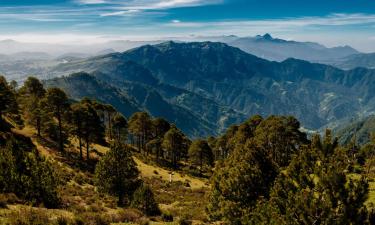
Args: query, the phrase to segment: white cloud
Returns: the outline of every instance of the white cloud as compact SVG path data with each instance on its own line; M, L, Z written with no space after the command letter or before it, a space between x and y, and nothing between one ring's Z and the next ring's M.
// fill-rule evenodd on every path
M120 16L133 15L137 13L140 13L141 11L142 10L134 9L128 9L130 10L120 11L116 11L107 13L103 13L99 15L102 17L113 16Z
M274 19L256 20L225 21L201 22L185 22L175 23L173 22L165 25L167 26L178 27L202 27L200 28L208 27L221 28L226 27L230 28L231 27L251 28L258 27L264 28L285 29L292 29L296 27L321 26L343 26L347 25L370 24L375 24L375 14L331 14L324 17L311 17L289 18Z
M124 9L131 9L148 10L152 10L172 8L183 7L196 6L221 3L224 1L222 0L75 0L76 3L81 4L85 4L89 5L96 4L100 4L115 5L123 8Z
M104 0L77 0L76 2L79 4L104 4L109 2L105 0Z

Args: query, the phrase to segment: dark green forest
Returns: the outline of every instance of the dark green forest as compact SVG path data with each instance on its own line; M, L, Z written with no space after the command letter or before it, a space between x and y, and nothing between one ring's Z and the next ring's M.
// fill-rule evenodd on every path
M292 116L275 116L263 117L256 114L240 124L233 125L220 135L193 139L174 124L163 118L155 118L145 111L135 112L127 118L113 106L88 97L78 99L69 97L63 90L55 87L46 87L36 77L29 77L21 86L0 76L0 224L211 224L375 224L375 194L374 169L375 136L368 137L367 141L358 141L355 135L343 144L339 144L339 137L335 137L331 130L327 129L323 135L317 134L308 135L302 131L300 122Z

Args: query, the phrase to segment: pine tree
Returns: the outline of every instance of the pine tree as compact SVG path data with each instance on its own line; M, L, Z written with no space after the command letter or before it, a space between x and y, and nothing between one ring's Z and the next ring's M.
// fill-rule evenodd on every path
M150 116L148 113L144 112L137 112L132 115L129 120L129 128L128 126L129 131L132 135L136 137L137 147L140 152L143 149L145 149L145 145L149 139L150 138L152 125Z
M160 210L155 200L154 195L151 189L148 185L142 183L133 194L133 198L131 203L131 207L135 208L140 210L148 216L154 216L160 214Z
M72 111L71 115L73 124L73 133L78 137L80 152L80 157L83 158L82 153L82 140L84 140L86 144L86 155L89 160L89 154L90 144L94 142L99 143L104 143L105 133L104 126L100 118L95 109L92 101L85 99L80 102L75 104L71 106Z
M115 141L121 143L126 143L128 134L128 123L126 119L122 114L118 113L112 118L112 134Z
M58 129L59 133L58 137L59 141L59 148L62 153L64 150L64 141L65 137L63 137L63 118L69 110L70 109L69 104L68 98L64 91L58 88L51 88L49 89L48 89L45 97L46 99L46 110L48 110L53 113L54 117L57 119L58 123Z
M139 180L138 178L139 172L134 161L131 156L131 148L125 145L115 144L111 148L99 162L96 167L95 173L96 179L96 185L98 186L99 190L117 196L119 205L123 205L125 200L128 204L136 188L139 184Z
M284 171L280 173L271 192L269 200L259 204L257 208L245 223L258 224L326 224L370 224L369 217L369 212L364 204L367 198L368 192L368 185L366 180L362 178L358 179L351 179L347 171L349 159L345 150L337 146L337 140L332 138L331 132L327 131L324 139L322 142L317 134L313 137L311 145L303 148ZM266 208L271 210L264 210Z
M164 136L163 143L162 141L162 146L167 152L171 161L173 167L176 168L179 160L187 155L188 148L190 144L190 140L188 140L186 136L178 129L174 126L172 126L172 127Z
M268 158L267 154L253 143L249 142L243 147L239 147L230 155L228 159L224 161L220 161L216 164L214 173L210 180L211 185L211 189L208 195L209 203L207 207L207 212L210 219L214 221L218 220L233 224L241 224L242 219L248 215L254 208L258 200L262 198L267 198L273 182L277 175L278 170L275 164Z
M12 89L7 82L5 78L6 77L0 76L0 122L2 119L2 115L7 112L13 111L17 104L16 99L16 98Z
M44 96L46 92L41 82L37 78L33 77L28 77L24 84L19 92L21 96L21 103L25 118L27 123L33 126L37 129L37 134L40 138L42 130L42 125L47 122L44 121L50 119L45 114L41 101Z
M198 140L193 141L189 148L188 153L189 157L189 161L198 166L199 164L201 172L204 165L211 166L212 166L214 158L212 150L208 144L205 140L198 139Z

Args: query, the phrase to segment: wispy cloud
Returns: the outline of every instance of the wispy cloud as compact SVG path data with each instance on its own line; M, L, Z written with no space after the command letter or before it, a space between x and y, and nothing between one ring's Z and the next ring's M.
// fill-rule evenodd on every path
M86 5L91 5L95 4L108 5L120 6L123 8L130 9L149 10L162 9L182 7L198 6L203 5L222 3L224 0L126 0L128 1L120 0L75 0L76 3Z
M336 26L359 25L359 24L366 25L375 25L375 14L331 14L327 16L321 17L311 17L289 18L274 19L254 20L247 20L225 21L199 22L184 22L180 21L176 23L174 20L164 26L176 27L209 28L209 27L222 28L233 28L238 27L242 29L247 28L254 28L259 27L265 29L289 29L305 27L314 26Z

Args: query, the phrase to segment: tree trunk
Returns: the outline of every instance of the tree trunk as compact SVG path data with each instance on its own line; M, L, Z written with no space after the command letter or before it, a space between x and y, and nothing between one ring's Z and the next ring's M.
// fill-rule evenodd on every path
M89 139L90 138L86 137L86 148L87 160L89 160Z
M37 130L37 136L40 137L41 137L41 121L39 120L42 120L38 117L36 122Z
M119 190L118 195L118 200L117 205L119 206L123 206L123 202L124 196L121 190L120 192Z
M112 130L111 119L111 115L112 114L108 113L108 124L109 134L109 138L111 141L113 137L112 136Z
M59 109L57 115L59 130L59 143L60 151L63 152L64 150L63 142L62 133L62 128L61 113Z
M81 135L78 136L79 142L80 156L81 161L83 158L82 143L82 139Z

